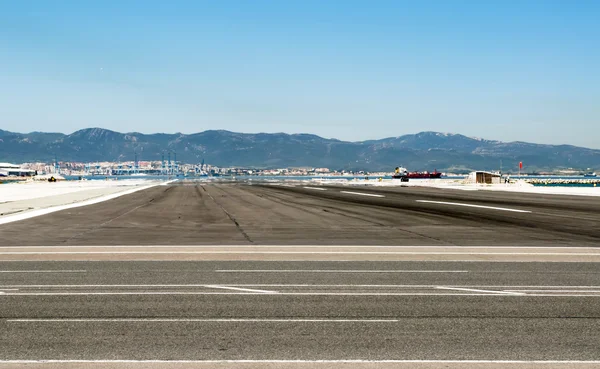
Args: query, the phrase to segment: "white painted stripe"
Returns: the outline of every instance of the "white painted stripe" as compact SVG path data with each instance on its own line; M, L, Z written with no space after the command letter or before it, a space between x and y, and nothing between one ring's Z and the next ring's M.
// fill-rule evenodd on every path
M340 193L350 194L363 196L378 197L382 198L386 196L383 195L375 194L356 192L346 191L340 191Z
M313 187L302 187L306 189L317 190L322 191L326 191L326 189L325 188Z
M255 292L269 294L278 293L274 291L259 290L255 289L251 289L236 287L217 285L206 285L203 287L219 289L224 289L240 291L251 292Z
M66 364L70 363L81 364L92 364L96 363L103 364L187 364L235 364L239 363L258 364L292 364L296 363L301 364L359 364L363 363L400 364L417 364L421 363L428 364L500 364L600 364L600 360L592 360L588 361L578 360L475 360L346 360L342 359L338 360L240 360L60 360L45 359L41 360L0 360L0 364Z
M179 181L179 179L175 179L171 180L161 183L162 186L165 186L174 182Z
M122 295L130 296L143 295L267 295L261 291L260 293L256 292L188 292L166 291L143 291L141 292L25 292L5 293L6 296L10 295L11 296L99 296Z
M523 295L522 293L518 293L505 291L485 290L479 289L464 288L452 287L447 287L439 286L435 289L450 290L462 291L473 292L488 293L493 294L514 295Z
M5 286L3 287L18 288L166 288L182 288L205 287L209 287L205 284L69 284L65 284L43 285L39 284L37 285L15 285ZM228 286L246 286L246 285L237 285L225 285ZM514 286L504 286L504 288L512 287ZM4 288L0 286L0 289L4 289ZM247 285L248 287L253 285Z
M584 292L588 289L600 289L600 286L568 286L520 285L447 285L443 286L437 285L384 285L362 284L228 284L223 286L242 287L365 287L372 288L376 287L395 288L434 288L438 287L457 288L482 288L487 289L491 288L496 289L523 288L574 289L580 289ZM38 284L36 285L8 285L0 286L0 290L20 288L166 288L183 288L206 287L206 284L75 284L67 285L54 284L44 285Z
M279 292L270 294L250 292L165 292L160 291L156 292L4 292L1 296L99 296L122 295L126 296L149 295L236 295L277 296L443 296L447 297L460 296L502 297L600 297L598 294L586 294L584 290L577 294L538 294L532 293L528 294L518 293L489 293L488 291L479 293L475 292L467 293L446 293L424 292L360 292Z
M117 198L121 196L127 195L159 185L159 182L154 184L140 187L136 187L128 190L99 197L80 202L69 204L34 210L8 216L0 217L0 225L23 220L49 214L55 212L73 208L82 207L106 201Z
M548 289L534 289L528 290L530 289L526 290L505 290L503 291L509 292L538 293L579 293L583 292L588 293L600 293L600 290L584 290L580 289L576 290L572 290L558 289L554 290Z
M24 319L7 319L6 322L16 323L29 322L57 322L61 323L82 322L173 322L209 322L236 323L240 322L255 323L262 323L279 322L284 323L288 322L295 323L319 323L323 322L330 323L396 323L402 321L399 319L346 319L334 318L330 319L324 318L292 318L288 319L282 318L26 318Z
M11 271L0 271L0 273L85 273L88 271L84 270L15 270Z
M224 273L467 273L470 271L459 270L461 271L453 270L455 271L437 270L215 270L215 272Z
M416 200L416 202L423 203L439 204L446 205L458 206L478 208L505 211L523 213L531 213L531 211L515 209L498 207L485 206L479 205L459 203L449 202L434 201L424 200Z
M227 248L249 248L253 249L268 248L381 248L404 249L412 249L416 248L429 249L488 249L492 250L499 249L531 249L554 250L572 250L576 249L589 250L598 250L600 254L600 247L556 246L545 247L541 246L393 246L371 245L141 245L119 245L121 246L110 245L102 246L62 245L60 246L0 246L0 250L23 249L37 249L58 248L62 249L75 248L83 248L87 249L98 248L148 248L212 248L218 247Z
M258 255L267 254L310 254L314 255L321 254L336 254L343 255L347 254L368 255L502 255L517 256L521 255L548 256L600 256L600 253L574 253L564 252L546 253L493 252L393 252L391 251L387 252L383 251L379 252L359 251L103 251L52 251L24 252L0 252L0 255L54 255L87 254L91 255L96 254L146 254L150 255L155 254L246 254L254 254ZM481 260L486 262L488 260Z
M496 289L519 288L554 288L558 289L562 288L569 289L580 289L579 292L584 292L588 289L600 289L600 286L509 286L487 285L477 285L473 286L465 285L451 285L447 286L431 285L383 285L361 284L334 284L336 285L328 284L231 284L231 286L263 287L362 287L375 288L379 287L386 288L434 288L439 287L462 288L492 288ZM28 287L26 286L9 286L12 287Z

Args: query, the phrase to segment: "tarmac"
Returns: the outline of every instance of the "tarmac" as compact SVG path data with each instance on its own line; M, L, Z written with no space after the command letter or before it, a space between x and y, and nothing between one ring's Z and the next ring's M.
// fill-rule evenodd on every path
M600 239L600 201L593 197L545 195L498 192L473 192L424 188L355 188L327 186L275 186L232 184L190 184L159 186L101 203L67 210L0 226L0 246L135 245L366 245L423 246L597 246Z
M219 184L184 183L176 185L158 186L100 203L0 225L0 367L23 368L370 368L600 368L600 229L600 203L592 198L491 192L473 192L420 188L362 188L335 186Z

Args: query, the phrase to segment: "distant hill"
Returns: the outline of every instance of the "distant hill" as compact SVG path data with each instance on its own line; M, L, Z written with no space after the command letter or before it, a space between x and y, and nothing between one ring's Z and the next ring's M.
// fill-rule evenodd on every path
M253 134L236 133L222 130L211 130L193 134L161 134L121 133L99 128L88 128L69 134L35 132L24 134L0 130L0 162L52 162L56 154L60 161L92 162L97 161L132 161L136 152L140 160L160 160L163 152L176 152L178 161L196 164L204 159L207 163L224 167L230 166L264 168L299 167L326 167L332 169L390 171L396 166L402 165L412 170L468 171L474 169L498 170L502 162L505 171L515 171L519 161L524 161L526 171L554 170L564 168L574 168L583 170L587 168L600 169L600 151L568 145L544 145L521 142L504 142L472 138L461 135L429 132L358 142L348 142L306 134L263 133Z

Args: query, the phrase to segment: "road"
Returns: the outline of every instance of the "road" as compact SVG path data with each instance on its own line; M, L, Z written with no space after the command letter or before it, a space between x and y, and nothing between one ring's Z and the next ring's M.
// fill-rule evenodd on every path
M183 185L160 186L105 202L0 226L0 367L160 367L384 368L600 368L600 230L600 203L587 197L541 196L494 192L472 192L415 188L364 188L191 183Z

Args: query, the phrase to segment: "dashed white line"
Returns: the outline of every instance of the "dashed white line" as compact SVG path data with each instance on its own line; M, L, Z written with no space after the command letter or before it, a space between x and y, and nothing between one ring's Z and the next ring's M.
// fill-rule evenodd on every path
M204 285L204 287L208 288L221 289L234 290L238 291L251 292L255 292L269 294L273 294L278 292L273 291L259 290L255 289L251 289L236 287L217 285Z
M340 191L340 193L350 194L364 196L377 197L381 198L385 197L384 195L374 194L357 192L345 191Z
M313 187L305 187L307 186L303 187L303 188L313 190L326 191L326 189L325 188Z
M480 208L494 210L513 212L522 213L531 213L531 211L517 209L498 207L487 206L470 204L461 203L447 202L438 201L422 200L416 200L416 202L423 203L437 204L468 207L476 208Z
M78 322L168 322L201 322L236 323L240 322L255 323L269 323L274 322L287 323L285 322L294 323L396 323L401 321L398 319L353 319L333 318L329 319L325 318L292 318L288 319L282 318L63 318L65 319L57 318L26 318L24 319L8 319L5 321L13 323L33 322L37 323L46 322L63 322L67 323Z
M85 273L88 271L84 270L11 270L13 271L2 270L0 273Z
M458 270L460 271L455 270L451 271L445 270L215 270L215 272L226 273L467 273L470 271Z
M463 291L472 292L487 293L491 294L512 295L524 295L524 293L511 292L505 291L485 290L481 289L461 288L455 287L451 287L437 286L436 289L447 290Z
M600 290L583 290L581 289L577 290L555 289L556 290L549 289L543 290L545 289L541 289L533 290L535 289L527 290L520 290L514 289L516 290L504 290L505 292L526 293L583 293L581 292L589 293L600 293Z

